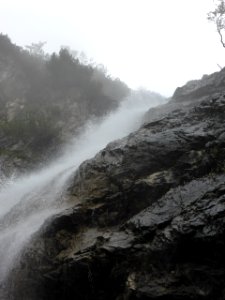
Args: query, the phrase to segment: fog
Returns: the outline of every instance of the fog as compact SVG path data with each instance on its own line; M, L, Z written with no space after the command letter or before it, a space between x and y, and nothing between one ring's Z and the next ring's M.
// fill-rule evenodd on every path
M224 53L213 25L207 22L207 14L213 1L207 0L119 0L85 0L43 1L33 2L26 0L1 0L0 21L1 29L0 42L0 166L0 206L0 299L13 299L4 295L11 292L10 281L20 273L19 265L26 257L26 247L45 222L55 215L71 208L81 200L69 191L80 172L79 166L87 160L92 158L103 149L112 141L122 138L139 129L145 119L145 114L149 109L165 103L168 99L160 95L171 96L176 88L187 81L200 77L204 74L219 70L218 64L222 66ZM140 142L147 138L147 150L153 143L144 132ZM138 149L128 142L128 148ZM129 137L120 142L125 143L129 141ZM142 159L138 152L138 159ZM175 123L180 123L176 118Z
M45 50L50 52L58 51L61 45L67 45L76 50L85 52L88 57L99 63L103 63L111 74L126 82L130 87L135 88L142 86L167 96L171 95L176 87L183 85L186 81L200 77L205 74L219 70L218 65L224 66L223 59L224 51L221 46L214 25L208 23L206 15L213 5L213 0L164 0L160 1L152 0L127 0L119 1L87 0L43 1L33 2L26 0L1 0L0 21L1 31L11 37L12 41L22 46L28 45L34 42L47 41Z
M92 122L88 122L81 135L72 140L70 146L64 148L64 154L58 159L41 170L29 174L19 178L6 179L0 191L0 256L1 262L0 266L0 298L5 299L3 295L5 291L1 289L10 272L15 266L20 257L21 252L32 236L49 217L69 207L66 191L70 182L71 177L82 162L93 157L99 151L105 147L109 142L127 135L131 132L139 128L143 121L143 114L150 108L162 103L162 99L156 95L154 97L154 102L140 94L134 93L125 99L121 104L117 110L109 114L96 123Z

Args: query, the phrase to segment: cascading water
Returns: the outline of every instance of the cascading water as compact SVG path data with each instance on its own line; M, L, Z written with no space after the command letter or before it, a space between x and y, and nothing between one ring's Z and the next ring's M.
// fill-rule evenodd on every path
M138 128L141 124L144 112L151 107L160 104L155 101L138 98L135 94L127 98L121 105L117 111L110 114L97 124L91 123L87 124L83 134L74 141L67 149L62 157L44 169L15 180L9 180L3 184L0 193L0 287L4 285L4 282L18 259L23 248L30 238L40 227L46 219L56 213L61 211L68 206L63 196L68 186L68 182L71 176L78 167L83 161L92 157L100 150L104 148L109 142L127 135ZM3 298L0 290L0 298Z

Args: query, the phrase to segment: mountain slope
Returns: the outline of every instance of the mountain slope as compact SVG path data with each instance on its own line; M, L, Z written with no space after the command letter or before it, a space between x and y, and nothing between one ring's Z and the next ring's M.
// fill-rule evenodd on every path
M214 95L208 94L205 86L204 94L191 100L192 94L178 104L173 98L169 104L150 110L146 116L146 123L137 131L125 138L111 143L94 158L83 163L75 175L68 194L68 202L74 203L73 207L47 221L25 249L22 259L15 268L12 276L14 299L51 300L62 299L107 299L111 300L126 299L177 299L224 299L225 269L225 228L224 224L225 202L225 118L225 90Z
M43 161L59 151L61 146L69 141L71 137L76 135L88 119L101 117L118 106L121 101L129 92L129 88L118 79L111 79L101 68L82 64L78 58L72 56L68 49L61 49L58 54L54 53L50 56L44 54L41 49L34 51L39 45L30 47L31 51L25 50L13 44L7 36L0 34L0 155L3 169L26 169Z

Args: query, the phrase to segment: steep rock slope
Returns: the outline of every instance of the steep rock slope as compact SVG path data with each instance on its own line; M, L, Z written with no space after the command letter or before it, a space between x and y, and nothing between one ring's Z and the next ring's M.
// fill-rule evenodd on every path
M180 104L174 106L174 100L169 104L149 111L146 117L146 123L136 132L123 139L111 143L94 158L83 163L75 175L68 194L68 199L71 203L71 208L47 221L26 248L11 277L10 296L14 299L49 299L107 299L111 300L158 299L162 300L173 299L225 299L225 217L225 92L207 96L207 90L202 100L190 102L190 96Z
M224 91L225 79L225 69L222 69L222 70L209 75L205 75L199 80L192 80L182 87L177 88L173 96L173 101L176 102L191 100L191 101L196 100L207 95L209 96Z

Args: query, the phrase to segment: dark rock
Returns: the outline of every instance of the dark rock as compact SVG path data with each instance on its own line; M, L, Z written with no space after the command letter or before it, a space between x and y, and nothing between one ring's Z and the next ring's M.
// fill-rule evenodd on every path
M213 101L214 101L224 96L225 73L225 69L223 69L219 72L216 72L212 74L208 75L204 75L200 80L194 80L190 81L185 85L182 87L177 88L172 98L174 102L175 101L187 101L206 97L211 96L212 100Z
M121 140L111 143L94 158L83 163L75 175L70 189L71 199L78 199L78 204L47 221L26 248L12 275L12 293L8 299L56 300L73 299L102 299L113 300L158 299L162 300L225 299L225 138L224 134L225 122L225 103L220 90L218 95L214 95L196 103L175 105L174 102L150 111L146 116L146 123L136 132ZM190 87L190 98L197 88ZM207 89L203 83L201 89Z

